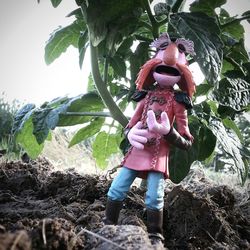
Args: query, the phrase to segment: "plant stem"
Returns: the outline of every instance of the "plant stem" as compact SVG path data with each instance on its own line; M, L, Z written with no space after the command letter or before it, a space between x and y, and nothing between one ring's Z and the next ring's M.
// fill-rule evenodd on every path
M143 2L150 21L152 26L152 32L154 39L158 38L159 34L159 28L158 23L154 17L152 13L149 0L144 0Z
M134 37L138 40L151 43L152 41L152 39L145 37L141 35L135 34Z
M233 20L226 23L222 25L221 24L221 28L224 28L238 22L248 19L250 19L250 14L248 15L243 16L240 18L233 19Z
M235 67L238 68L246 77L246 74L243 69L233 58L226 56L224 56L224 59L230 63Z
M108 61L108 57L106 57L105 60L104 69L103 80L105 85L107 85L108 73L108 69L109 65Z
M72 116L86 116L101 117L111 117L111 114L108 112L66 112L59 115Z
M184 4L186 0L177 0L175 4L173 5L172 10L173 13L177 13L179 10Z
M101 76L99 69L98 63L97 48L92 45L91 40L90 42L90 50L91 64L92 74L95 84L96 87L104 103L109 110L111 114L112 117L117 121L124 127L128 124L128 120L114 101L111 95L108 90L106 85L102 79Z
M158 27L159 27L169 22L169 15L168 17L158 22Z

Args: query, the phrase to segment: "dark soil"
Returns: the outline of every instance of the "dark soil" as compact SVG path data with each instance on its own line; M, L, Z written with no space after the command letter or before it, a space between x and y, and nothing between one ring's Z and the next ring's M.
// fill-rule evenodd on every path
M138 188L133 187L124 203L118 226L104 226L103 222L106 200L106 194L111 181L103 176L80 175L73 171L63 172L55 172L50 164L44 160L27 164L19 162L4 163L0 164L0 250L59 249L75 250L80 249L161 249L152 246L148 238L145 225L145 209L143 201L144 191ZM218 186L205 179L201 172L195 171L182 184L176 186L167 181L164 212L164 228L165 246L169 249L250 249L250 225L249 200L243 203L239 203L237 195L226 186Z

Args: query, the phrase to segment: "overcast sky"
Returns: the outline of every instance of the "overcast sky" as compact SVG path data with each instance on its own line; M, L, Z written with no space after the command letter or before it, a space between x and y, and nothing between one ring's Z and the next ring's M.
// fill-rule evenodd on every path
M52 99L56 97L68 94L72 96L85 92L86 88L89 69L89 62L81 72L78 65L78 52L75 48L71 48L57 60L49 66L46 65L44 59L44 48L46 40L49 38L49 34L60 25L65 26L73 21L69 18L65 18L66 15L77 7L74 0L63 0L61 4L58 8L54 9L49 0L41 0L39 5L35 0L0 0L0 27L1 35L0 58L0 94L5 91L5 96L9 101L16 99L27 102L33 102L38 104ZM250 0L228 0L228 8L233 15L242 13L250 9ZM249 23L246 34L250 34ZM248 35L246 44L250 44L250 40Z
M80 71L78 63L78 51L74 47L70 48L57 60L49 66L46 65L44 59L44 49L46 40L48 40L50 33L60 25L64 26L72 22L73 19L65 18L67 14L76 8L75 1L71 0L63 0L61 4L58 8L53 8L49 0L41 0L39 5L36 0L10 0L6 1L0 0L0 28L1 32L0 61L0 92L5 91L5 96L10 100L14 99L25 100L29 102L40 103L50 100L58 96L63 96L69 93L74 96L84 92L86 88L86 77L84 71Z

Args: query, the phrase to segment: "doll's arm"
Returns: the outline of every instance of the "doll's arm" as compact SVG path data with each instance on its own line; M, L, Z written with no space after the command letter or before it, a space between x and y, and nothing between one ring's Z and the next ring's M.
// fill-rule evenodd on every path
M186 137L190 140L193 141L193 137L190 132L189 130L188 123L187 111L184 105L177 102L174 102L174 112L178 131L181 136Z
M140 121L143 111L145 103L145 99L142 99L137 105L133 115L128 124L128 125L125 127L129 129L132 128L135 124L136 126L136 123Z
M143 111L145 102L145 98L138 103L133 116L126 127L124 131L125 136L127 137L131 145L138 149L143 149L149 135L148 136L149 133L147 129L143 129L142 126L142 122L140 121Z

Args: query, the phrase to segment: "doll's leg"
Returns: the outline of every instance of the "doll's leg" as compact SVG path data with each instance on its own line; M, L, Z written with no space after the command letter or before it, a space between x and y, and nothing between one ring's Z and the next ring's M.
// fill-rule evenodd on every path
M106 208L106 217L104 221L105 224L117 224L117 222L119 217L120 209L121 211L123 201L126 197L128 191L132 183L136 177L137 175L137 171L126 168L127 167L122 167L119 173L115 178L112 183L107 195L108 195L107 203Z
M147 210L147 228L150 238L157 242L159 241L163 241L164 239L162 233L163 235L162 225L163 227L163 214L164 196L164 192L165 184L164 177L163 173L157 172L150 172L148 173L147 184L147 190L145 200L145 202Z

